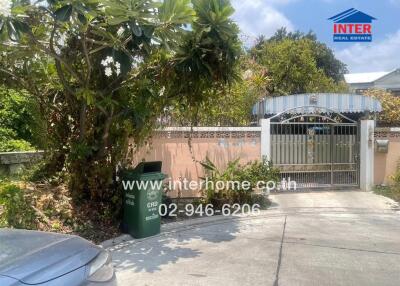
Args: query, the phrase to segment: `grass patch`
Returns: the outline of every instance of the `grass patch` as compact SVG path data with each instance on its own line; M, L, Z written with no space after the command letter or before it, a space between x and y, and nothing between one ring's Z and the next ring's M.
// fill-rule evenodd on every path
M376 186L373 191L374 191L375 194L381 195L392 199L396 201L396 202L400 202L400 188L397 186Z

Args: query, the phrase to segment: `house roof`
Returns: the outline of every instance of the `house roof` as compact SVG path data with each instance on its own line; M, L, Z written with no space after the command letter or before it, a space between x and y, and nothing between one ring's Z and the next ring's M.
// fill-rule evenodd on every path
M372 21L377 19L373 17L360 11L353 8L351 8L328 19L332 20L336 23L371 23Z
M393 72L394 71L390 71L388 72L380 72L362 73L358 73L346 74L344 75L345 79L345 80L348 84L363 83L371 83Z
M325 113L333 111L339 113L362 113L367 111L372 112L381 112L382 110L381 104L377 99L367 96L356 94L345 94L323 93L311 93L307 94L300 94L266 98L253 106L253 115L257 115L264 116L265 114L270 115L275 115L283 112L294 113L299 113L299 109L304 113L316 113L320 112Z

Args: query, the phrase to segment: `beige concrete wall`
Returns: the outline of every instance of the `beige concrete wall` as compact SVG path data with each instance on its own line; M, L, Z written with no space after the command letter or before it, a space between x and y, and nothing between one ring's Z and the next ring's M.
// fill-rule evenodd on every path
M389 146L388 153L379 153L375 150L374 175L374 183L377 185L387 185L393 183L389 176L392 176L400 165L400 131L396 128L392 128L388 129L377 129L375 133L375 139L385 139L389 140Z
M250 161L260 160L261 156L261 128L253 127L255 128L197 128L192 134L191 149L188 142L189 129L179 128L155 132L152 138L147 145L140 148L128 158L131 162L133 166L142 161L163 161L163 172L168 175L171 180L180 180L184 178L197 181L204 175L203 168L198 162L204 160L207 156L220 168L225 167L229 161L239 158L241 163L244 164ZM374 158L374 183L377 185L391 183L390 176L394 174L398 166L400 166L400 129L392 128L377 128L375 131L375 139L386 139L390 140L388 153L379 153L375 151ZM185 191L184 197L198 196L198 192L191 192ZM177 191L170 194L172 196L178 196Z
M169 176L170 180L181 180L183 179L199 181L199 177L204 175L203 168L198 162L203 160L207 157L220 168L226 167L227 162L240 158L240 162L244 164L250 161L260 160L260 132L249 129L249 131L200 131L192 133L191 145L191 149L188 140L188 132L176 132L160 131L156 132L150 142L145 146L140 148L131 158L134 165L142 161L163 161L162 171ZM198 192L185 191L182 191L182 196L188 197L193 196L199 196ZM178 196L178 190L170 194L172 196Z

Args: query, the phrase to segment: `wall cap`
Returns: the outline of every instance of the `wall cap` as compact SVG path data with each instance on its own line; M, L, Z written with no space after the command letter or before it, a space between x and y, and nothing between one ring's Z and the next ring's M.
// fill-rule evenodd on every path
M44 154L44 151L24 151L20 152L0 152L0 165L8 165L17 164L30 163L35 162L43 158Z
M376 126L375 131L380 132L400 132L400 127L377 127Z
M237 131L248 132L246 131L257 132L261 132L261 127L256 126L258 127L192 127L194 128L188 127L167 127L162 129L158 129L155 131L162 132L177 132L175 131L189 132L193 130L195 132L216 132L220 131L222 132Z

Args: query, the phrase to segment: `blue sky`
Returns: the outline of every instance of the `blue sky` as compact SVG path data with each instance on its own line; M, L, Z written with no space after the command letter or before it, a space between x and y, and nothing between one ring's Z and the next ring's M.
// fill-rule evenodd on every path
M299 30L305 32L312 30L317 34L318 39L333 49L337 57L348 65L349 72L364 72L387 71L400 67L400 0L231 0L236 10L234 17L242 31L243 39L249 43L253 42L256 37L262 34L270 36L280 27L284 26L289 30ZM334 43L332 39L332 22L328 18L350 8L355 8L378 19L373 24L373 43Z

